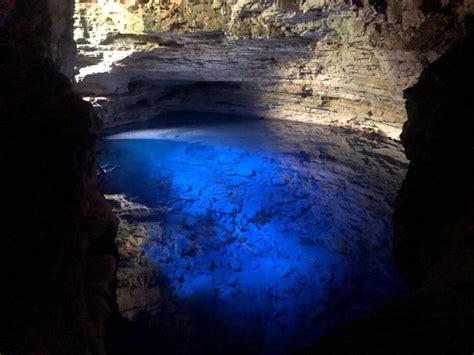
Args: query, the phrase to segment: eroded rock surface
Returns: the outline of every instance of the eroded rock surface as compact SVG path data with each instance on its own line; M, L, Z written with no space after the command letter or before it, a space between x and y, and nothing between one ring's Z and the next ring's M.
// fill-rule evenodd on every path
M464 15L473 10L472 0L421 3L407 0L402 2L390 1L348 3L340 1L207 1L196 3L177 1L168 2L152 1L145 4L131 2L124 5L116 3L81 4L76 31L82 55L76 89L94 102L102 118L110 125L153 118L156 114L177 109L256 115L277 119L288 119L316 123L344 125L375 130L396 139L406 118L404 107L403 90L415 83L423 68L442 54L452 41L462 35ZM200 35L175 35L189 32L205 32Z

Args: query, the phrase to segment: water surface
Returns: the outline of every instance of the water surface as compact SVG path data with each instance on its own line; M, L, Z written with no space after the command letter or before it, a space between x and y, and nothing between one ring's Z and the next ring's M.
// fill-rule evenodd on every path
M139 128L105 137L101 144L101 163L109 173L101 178L102 193L117 195L139 208L133 210L123 204L116 206L117 212L126 223L144 228L139 245L142 263L155 270L155 281L148 287L154 291L126 296L134 307L122 307L123 314L153 335L160 348L147 350L152 354L286 354L317 339L333 326L374 308L402 292L403 286L392 265L392 216L394 200L406 170L406 163L399 145L360 133L298 123L254 120L236 122L214 123L173 127ZM122 269L131 270L130 255L123 255ZM123 281L124 287L139 287ZM126 278L131 276L119 272L119 277Z

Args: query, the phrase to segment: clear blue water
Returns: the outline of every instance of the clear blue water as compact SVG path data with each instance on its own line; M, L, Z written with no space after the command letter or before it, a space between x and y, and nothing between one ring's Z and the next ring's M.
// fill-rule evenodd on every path
M380 305L403 292L404 288L391 263L392 213L394 200L406 170L406 163L398 145L358 133L298 123L250 120L238 122L215 123L159 128L139 128L105 137L101 144L101 164L112 170L101 180L103 194L123 194L128 200L154 211L145 215L124 212L122 217L132 223L143 225L150 235L159 235L141 244L142 256L158 270L161 277L159 307L130 319L146 323L152 335L154 331L162 354L286 354L315 341L332 327Z

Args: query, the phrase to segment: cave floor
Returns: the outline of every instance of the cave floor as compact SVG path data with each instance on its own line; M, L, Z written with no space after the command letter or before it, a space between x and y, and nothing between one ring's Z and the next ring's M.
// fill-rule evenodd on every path
M391 260L392 215L394 200L406 170L406 162L399 144L358 132L293 122L249 120L194 124L181 127L141 128L107 136L101 144L101 162L108 173L102 177L101 187L121 221L117 244L120 252L117 299L121 313L137 329L145 354L158 347L175 354L285 354L314 341L332 327L380 305L403 292L404 286L395 273ZM203 120L207 115L197 115Z

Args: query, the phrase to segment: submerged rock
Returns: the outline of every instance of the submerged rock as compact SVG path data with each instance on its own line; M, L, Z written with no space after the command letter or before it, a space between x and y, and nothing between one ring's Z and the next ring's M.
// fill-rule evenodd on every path
M271 121L239 121L182 128L138 130L111 136L103 142L104 162L119 167L108 175L102 186L104 192L118 194L111 197L121 203L114 208L122 219L118 242L120 258L118 301L121 314L129 320L135 329L156 335L146 341L158 344L169 353L179 353L174 344L181 343L185 353L221 354L221 348L233 348L225 353L271 354L286 353L318 338L332 326L375 306L374 299L382 302L404 290L390 262L391 206L404 172L404 157L397 144L378 141L379 151L367 158L365 149L375 143L355 133L339 132L312 125ZM149 185L150 175L170 182L165 185ZM180 209L169 208L177 199L184 201ZM321 146L326 149L326 159L319 156ZM153 239L149 236L154 231L161 237ZM162 214L151 214L152 210L161 210ZM169 308L173 319L167 319ZM223 159L234 164L222 164ZM207 188L201 188L204 179Z

